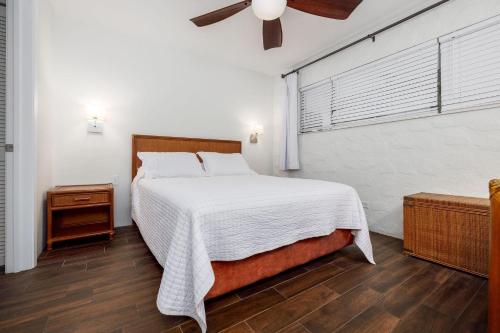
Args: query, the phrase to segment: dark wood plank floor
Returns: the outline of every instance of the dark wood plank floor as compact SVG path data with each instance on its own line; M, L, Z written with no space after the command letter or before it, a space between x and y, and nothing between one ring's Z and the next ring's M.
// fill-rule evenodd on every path
M263 332L312 333L335 332L485 332L487 319L487 280L402 255L402 241L373 233L372 238L377 266L368 264L357 249L352 247L207 303L207 319L210 332L242 333ZM163 332L176 333L199 332L197 325L190 318L163 316L156 310L156 294L163 271L148 250L135 227L117 229L116 239L111 242L101 241L58 249L42 256L36 269L18 274L0 275L0 332Z

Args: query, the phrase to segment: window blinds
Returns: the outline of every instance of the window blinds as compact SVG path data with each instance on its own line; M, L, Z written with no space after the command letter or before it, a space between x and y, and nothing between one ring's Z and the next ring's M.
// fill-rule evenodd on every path
M301 133L305 133L331 129L331 116L335 93L333 82L330 78L315 84L301 89L299 94L300 102L300 124L299 128Z
M442 112L452 112L500 105L500 18L495 18L448 35L440 38L442 63Z
M500 106L500 15L493 18L431 41L400 52L300 89L300 132L305 133L410 118L443 113L481 109Z
M391 118L405 117L426 112L433 112L437 109L438 73L438 42L434 40L341 74L307 87L300 89L300 132L304 133L329 129L367 122L385 121Z
M439 58L438 43L434 40L360 67L339 75L335 79L335 95L331 122L334 127L353 122L377 121L381 118L397 118L401 116L407 117L424 112L434 112L437 108L438 74L437 76Z

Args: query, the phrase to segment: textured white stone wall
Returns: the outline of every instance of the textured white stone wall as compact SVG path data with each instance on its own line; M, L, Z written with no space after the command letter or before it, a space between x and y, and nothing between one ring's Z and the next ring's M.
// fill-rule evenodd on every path
M487 183L490 178L500 177L500 109L490 109L375 125L311 134L301 135L299 140L302 171L282 174L277 167L277 145L275 151L275 174L286 176L320 179L349 184L357 189L363 202L368 205L367 214L371 230L402 238L403 228L403 196L421 191L487 197ZM500 0L475 1L455 0L450 3L426 15L377 37L377 42L362 44L301 72L301 85L305 85L390 54L394 52L441 35L500 13ZM279 117L275 117L276 126L279 127Z
M363 202L368 204L367 214L371 230L399 237L402 237L403 195L419 192L430 192L487 197L487 183L489 179L500 176L500 109L488 110L425 118L407 121L306 135L300 136L302 171L291 173L293 177L321 179L349 184L357 189Z

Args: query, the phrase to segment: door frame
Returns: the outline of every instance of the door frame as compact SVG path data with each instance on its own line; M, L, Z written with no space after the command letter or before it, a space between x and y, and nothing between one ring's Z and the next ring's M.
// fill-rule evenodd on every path
M37 262L36 243L36 172L37 168L36 149L36 73L35 66L36 38L37 0L7 0L7 46L6 119L7 123L6 140L14 145L14 152L6 153L6 200L5 204L6 214L5 268L6 274L34 268Z

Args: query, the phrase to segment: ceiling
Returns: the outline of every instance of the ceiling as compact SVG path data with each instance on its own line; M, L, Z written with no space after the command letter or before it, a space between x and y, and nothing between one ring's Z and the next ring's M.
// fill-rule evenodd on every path
M50 0L55 16L63 16L69 19L84 20L92 24L98 24L127 34L134 38L138 38L186 50L204 56L269 75L275 75L286 71L295 65L313 57L346 41L368 33L375 29L407 15L438 1L439 0L364 0L347 21L332 20L304 13L288 8L282 17L284 39L282 48L264 51L262 45L262 23L254 15L250 8L226 20L200 29L188 20L193 17L238 2L238 0L56 0Z

